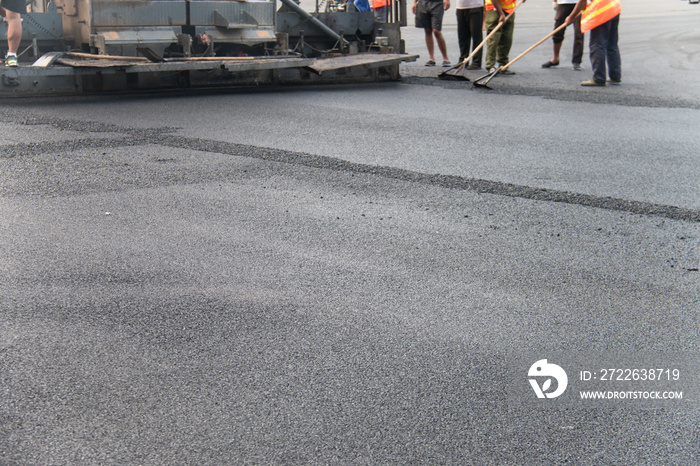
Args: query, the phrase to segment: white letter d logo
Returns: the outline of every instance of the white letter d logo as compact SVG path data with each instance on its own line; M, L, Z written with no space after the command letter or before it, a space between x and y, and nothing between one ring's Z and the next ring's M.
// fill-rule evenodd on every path
M559 366L555 364L549 364L546 359L542 359L533 364L530 368L528 373L529 381L538 398L555 398L564 393L568 384L568 378L565 371ZM556 389L552 391L547 391L552 388L552 379L557 380ZM537 377L546 378L540 386Z

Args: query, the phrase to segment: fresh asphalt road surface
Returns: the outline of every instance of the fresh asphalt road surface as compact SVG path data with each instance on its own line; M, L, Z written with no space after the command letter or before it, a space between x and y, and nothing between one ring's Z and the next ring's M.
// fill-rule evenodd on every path
M690 370L698 361L700 173L699 6L673 0L660 16L650 1L631 2L621 24L624 84L594 90L577 86L591 71L541 70L548 43L518 64L516 76L495 78L492 91L474 89L469 82L438 81L422 60L403 66L401 83L275 89L187 95L60 98L0 101L0 463L5 464L542 464L694 464L700 454L698 387ZM675 402L615 400L587 403L576 399L580 370L591 370L595 360L624 365L636 357L639 366L681 367L682 376L672 388L686 395ZM534 403L526 373L536 358L559 362L568 372L570 389L556 402ZM550 2L530 0L523 7L513 51L524 50L552 28ZM408 51L423 53L422 36L405 27ZM657 390L653 384L623 385L614 389ZM590 382L589 388L604 390L612 385Z

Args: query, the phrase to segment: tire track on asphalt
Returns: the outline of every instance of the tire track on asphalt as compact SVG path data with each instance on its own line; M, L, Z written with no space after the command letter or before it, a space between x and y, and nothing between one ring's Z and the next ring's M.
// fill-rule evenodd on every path
M682 207L562 191L480 179L468 178L453 175L429 174L392 167L356 163L335 158L254 146L178 136L160 136L159 143L164 146L239 156L258 158L264 160L299 165L314 168L374 175L392 179L467 191L540 201L564 203L630 213L663 217L678 220L696 222L700 221L700 210L687 209Z
M51 154L74 151L93 148L102 148L100 149L142 145L146 142L141 138L124 137L120 138L79 139L67 141L53 142L48 141L32 143L20 143L0 146L0 159L7 159L29 155L34 155Z
M488 180L462 177L454 175L432 174L391 167L357 163L335 158L285 150L197 138L172 135L173 128L143 130L131 128L116 128L112 125L106 125L102 128L94 123L89 123L90 131L98 133L105 132L125 134L119 138L100 138L55 142L24 143L0 146L0 159L90 149L100 149L153 144L168 147L250 158L327 170L380 176L385 178L480 193L546 202L554 202L671 219L692 222L700 222L700 211L676 206L542 188ZM77 122L66 126L74 130L81 123ZM54 126L59 127L59 123L55 121ZM43 124L52 124L45 120Z

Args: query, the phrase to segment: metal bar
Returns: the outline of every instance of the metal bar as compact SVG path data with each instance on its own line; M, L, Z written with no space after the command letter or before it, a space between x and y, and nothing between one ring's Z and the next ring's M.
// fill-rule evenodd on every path
M330 37L344 44L348 42L341 36L322 22L313 16L298 5L292 0L281 0L281 2L303 18L308 20L316 27Z

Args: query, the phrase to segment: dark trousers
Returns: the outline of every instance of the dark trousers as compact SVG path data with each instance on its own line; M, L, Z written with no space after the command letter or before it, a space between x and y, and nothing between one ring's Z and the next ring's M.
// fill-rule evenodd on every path
M572 61L573 64L581 64L584 48L584 33L582 33L580 25L581 21L580 16L577 16L573 23L574 29L574 39ZM555 22L554 27L555 29L565 22L566 18L570 15L576 4L562 4L557 6L557 9L555 15ZM564 39L565 29L563 29L552 36L553 42L556 44L562 43Z
M483 7L478 8L458 9L456 11L458 34L458 39L460 51L460 55L459 62L463 61L469 55L471 50L481 43L483 39L482 33L483 13ZM472 64L481 67L483 48L476 53L472 59Z
M618 44L618 37L619 15L618 16L595 28L590 31L589 53L593 72L593 79L597 82L605 82L609 72L610 80L617 81L621 80L621 59ZM608 69L606 74L606 62Z

